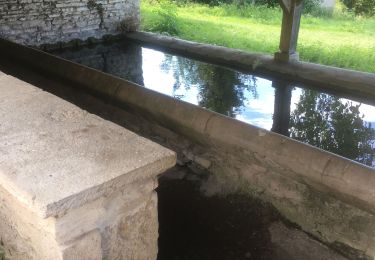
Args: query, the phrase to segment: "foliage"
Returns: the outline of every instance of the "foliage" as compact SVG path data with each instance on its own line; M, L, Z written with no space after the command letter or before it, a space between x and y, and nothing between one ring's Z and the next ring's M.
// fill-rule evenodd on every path
M233 5L224 5L213 7L197 4L190 4L183 6L176 6L178 17L178 37L189 40L213 44L255 52L272 54L278 49L282 14L280 8L267 8L263 6L246 6L240 9ZM332 18L322 18L303 15L301 22L301 29L298 44L298 49L301 60L339 67L371 72L375 72L375 19L355 17L348 12L335 11ZM146 2L142 2L142 29L148 31L154 31L153 22L161 18L155 13L155 6Z
M342 0L343 4L347 7L348 10L352 11L358 16L375 16L375 0Z
M177 11L177 6L171 2L167 0L161 0L157 1L150 2L148 3L153 7L149 9L153 14L153 20L149 20L149 24L147 26L149 31L157 32L165 34L173 35L177 35L179 31L179 27Z
M303 11L305 14L309 14L320 17L319 16L324 13L323 9L321 7L322 0L303 0Z
M182 5L194 3L204 4L212 7L216 6L235 7L237 12L243 14L254 6L257 7L278 8L279 4L278 0L176 0L176 3ZM324 11L320 6L322 0L304 0L304 13L314 15L314 16L327 15Z
M375 16L375 0L356 0L354 3L353 9L356 15L371 16Z
M176 91L183 86L188 89L192 86L197 86L199 93L199 105L211 110L228 116L233 117L239 113L243 107L246 100L246 98L243 92L248 91L252 93L254 98L257 96L256 87L256 79L254 76L242 74L241 73L205 63L198 62L180 57L174 57L170 55L167 55L162 65L162 69L167 72L173 71L176 82L174 86L174 91Z
M352 10L355 4L355 0L342 0L342 3L350 10Z
M303 0L303 12L306 14L310 14L314 16L316 16L327 15L321 7L322 0ZM269 7L274 8L279 7L279 3L278 0L254 0L254 2L256 5L260 5Z
M349 101L344 101L326 94L320 94L311 90L304 90L297 105L296 109L292 112L290 126L291 137L301 141L318 147L371 166L374 160L375 152L375 148L373 148L373 143L375 139L375 130L371 128L371 123L367 123L363 121L359 110L360 104L356 105Z

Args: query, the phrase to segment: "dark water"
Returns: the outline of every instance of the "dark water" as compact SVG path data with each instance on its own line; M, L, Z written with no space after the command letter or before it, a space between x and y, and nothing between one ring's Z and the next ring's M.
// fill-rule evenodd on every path
M118 42L113 44L101 45L76 49L70 49L53 53L59 56L120 77L134 82L145 87L211 110L262 128L276 132L335 153L370 166L375 166L375 131L372 125L375 120L375 107L370 105L300 86L280 80L271 81L257 76L242 73L218 66L162 52L132 43Z

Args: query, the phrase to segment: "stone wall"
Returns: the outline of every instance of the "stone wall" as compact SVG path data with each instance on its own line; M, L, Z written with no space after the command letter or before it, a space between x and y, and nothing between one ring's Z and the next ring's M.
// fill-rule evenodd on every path
M123 31L133 31L138 29L140 17L139 12L139 0L65 0L61 1L51 0L0 0L0 37L28 45L38 45L48 43L67 42L73 39L80 39L84 40L90 37L100 38L105 35L110 34L117 34Z

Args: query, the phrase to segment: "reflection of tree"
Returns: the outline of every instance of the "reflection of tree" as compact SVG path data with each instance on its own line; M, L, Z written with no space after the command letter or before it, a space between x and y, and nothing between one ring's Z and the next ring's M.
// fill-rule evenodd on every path
M176 92L182 86L187 90L192 86L196 86L199 91L199 105L213 111L233 117L240 112L246 100L244 93L246 91L250 91L255 99L257 95L256 90L256 79L254 76L242 74L228 69L180 57L176 57L167 55L162 65L162 69L168 72L172 70L176 82L174 88ZM182 97L176 96L178 98Z
M360 162L367 165L372 165L374 158L375 150L372 146L375 135L375 131L371 127L371 123L364 122L359 111L360 105L356 105L349 101L344 102L337 98L326 94L320 94L311 90L304 90L297 105L296 109L292 112L290 126L291 137L318 147Z

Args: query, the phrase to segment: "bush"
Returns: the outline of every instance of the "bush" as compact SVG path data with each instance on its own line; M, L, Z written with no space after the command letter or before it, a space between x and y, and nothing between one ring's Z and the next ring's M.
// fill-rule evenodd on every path
M319 16L320 13L323 13L323 8L321 7L322 1L323 0L304 0L303 3L303 12L307 14L310 14L315 16Z
M354 12L356 15L369 16L374 16L375 14L375 0L356 0L353 7L354 11Z
M352 10L353 9L355 4L355 0L342 0L342 3L350 10Z
M346 6L348 10L353 11L358 17L358 15L363 16L375 16L375 0L342 0L342 3Z
M322 0L304 0L303 7L303 13L308 14L315 16L322 17L320 16L325 16L329 15L330 12L324 8L321 7ZM254 0L254 4L256 5L265 6L269 8L275 8L280 6L278 1L276 0ZM239 0L233 0L236 1L241 1ZM245 1L249 1L247 0L242 0Z
M159 0L161 1L156 1L153 3L154 7L153 12L156 14L155 18L149 26L148 24L148 30L165 34L173 35L177 35L179 31L179 28L177 12L177 6L167 0Z

